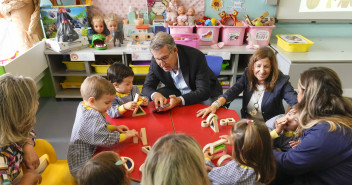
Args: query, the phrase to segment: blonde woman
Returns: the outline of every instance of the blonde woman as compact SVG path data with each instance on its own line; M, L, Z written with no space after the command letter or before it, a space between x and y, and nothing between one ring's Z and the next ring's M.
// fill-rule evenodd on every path
M301 74L298 86L298 107L301 111L299 118L299 124L301 139L300 145L291 150L284 152L274 151L277 161L279 167L278 171L285 172L290 175L295 176L294 181L295 184L351 184L352 174L352 103L342 96L343 92L340 79L334 70L324 67L315 67L309 69ZM284 182L277 182L277 184L284 184Z
M204 165L205 161L203 157L202 151L199 145L192 137L181 134L170 134L172 135L167 135L159 139L153 146L147 157L144 168L142 173L143 173L141 184L145 185L209 185L209 181L207 175Z
M21 76L17 77L10 74L5 74L0 77L0 155L0 184L5 184L9 185L18 183L22 185L27 184L36 184L41 181L40 175L34 171L39 165L39 160L33 148L35 135L33 131L36 120L36 114L38 106L38 100L37 89L35 83L32 79ZM26 171L22 178L21 171L23 162L25 165Z

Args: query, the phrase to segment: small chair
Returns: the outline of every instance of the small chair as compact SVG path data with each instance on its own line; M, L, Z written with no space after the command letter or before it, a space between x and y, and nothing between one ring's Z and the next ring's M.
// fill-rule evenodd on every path
M76 183L74 179L70 173L67 160L57 160L56 152L55 151L51 144L47 141L43 139L36 139L36 143L34 149L39 157L43 156L43 157L47 156L46 157L48 164L43 173L42 174L42 180L41 185L75 185Z
M216 76L219 76L220 74L222 64L223 60L223 58L219 56L205 55L207 63L210 69L213 71Z

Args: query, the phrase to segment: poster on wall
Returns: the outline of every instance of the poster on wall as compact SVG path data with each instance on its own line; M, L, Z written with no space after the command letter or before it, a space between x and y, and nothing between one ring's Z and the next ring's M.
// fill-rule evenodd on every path
M166 9L168 5L169 1L170 0L147 0L148 11L150 22L151 25L153 23L151 22L155 19L166 19Z
M336 1L330 0L301 0L299 11L300 12L335 12L348 11L352 11L352 1L348 0L340 0Z

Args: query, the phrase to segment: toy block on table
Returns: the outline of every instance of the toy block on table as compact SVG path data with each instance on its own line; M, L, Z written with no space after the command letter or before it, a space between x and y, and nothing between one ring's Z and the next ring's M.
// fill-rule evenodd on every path
M139 100L138 102L139 98L139 94L136 93L134 100L135 103L136 101L137 105L137 106L134 110L132 116L133 117L144 115L146 115L145 111L144 111L140 105L139 103L138 105Z
M203 153L207 151L209 151L210 154L213 155L213 159L215 159L219 158L224 155L227 154L227 148L225 144L227 140L223 139L221 139L215 142L211 143L210 143L204 146L203 149Z
M207 121L206 120L202 120L201 122L201 126L204 127L208 127L209 125Z
M220 121L220 125L223 126L227 126L228 124L228 123L227 119L221 119Z
M130 173L134 170L134 162L131 158L127 157L121 157L121 160L126 162L123 164L129 174Z
M140 137L142 141L143 146L144 145L147 145L147 140L146 129L145 128L141 128L140 133Z
M145 164L144 162L140 167L139 170L141 173L144 167L144 163Z
M150 152L151 148L150 146L144 146L143 148L142 146L142 151L147 154Z
M133 137L133 142L134 144L138 144L138 136L134 136L136 137Z
M224 156L220 157L217 163L218 168L219 167L224 166L233 159L232 158L230 155L226 154L227 155L222 155Z
M220 132L219 131L218 122L218 116L216 114L210 113L206 120L208 123L211 129L216 133Z
M235 123L235 119L233 118L227 118L227 125L234 125Z

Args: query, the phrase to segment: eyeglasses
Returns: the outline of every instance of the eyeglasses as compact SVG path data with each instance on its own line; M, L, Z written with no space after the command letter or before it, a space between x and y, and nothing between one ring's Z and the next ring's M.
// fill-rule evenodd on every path
M162 62L166 62L169 58L171 54L171 51L168 55L161 58L160 59L156 58L154 59L157 61Z

